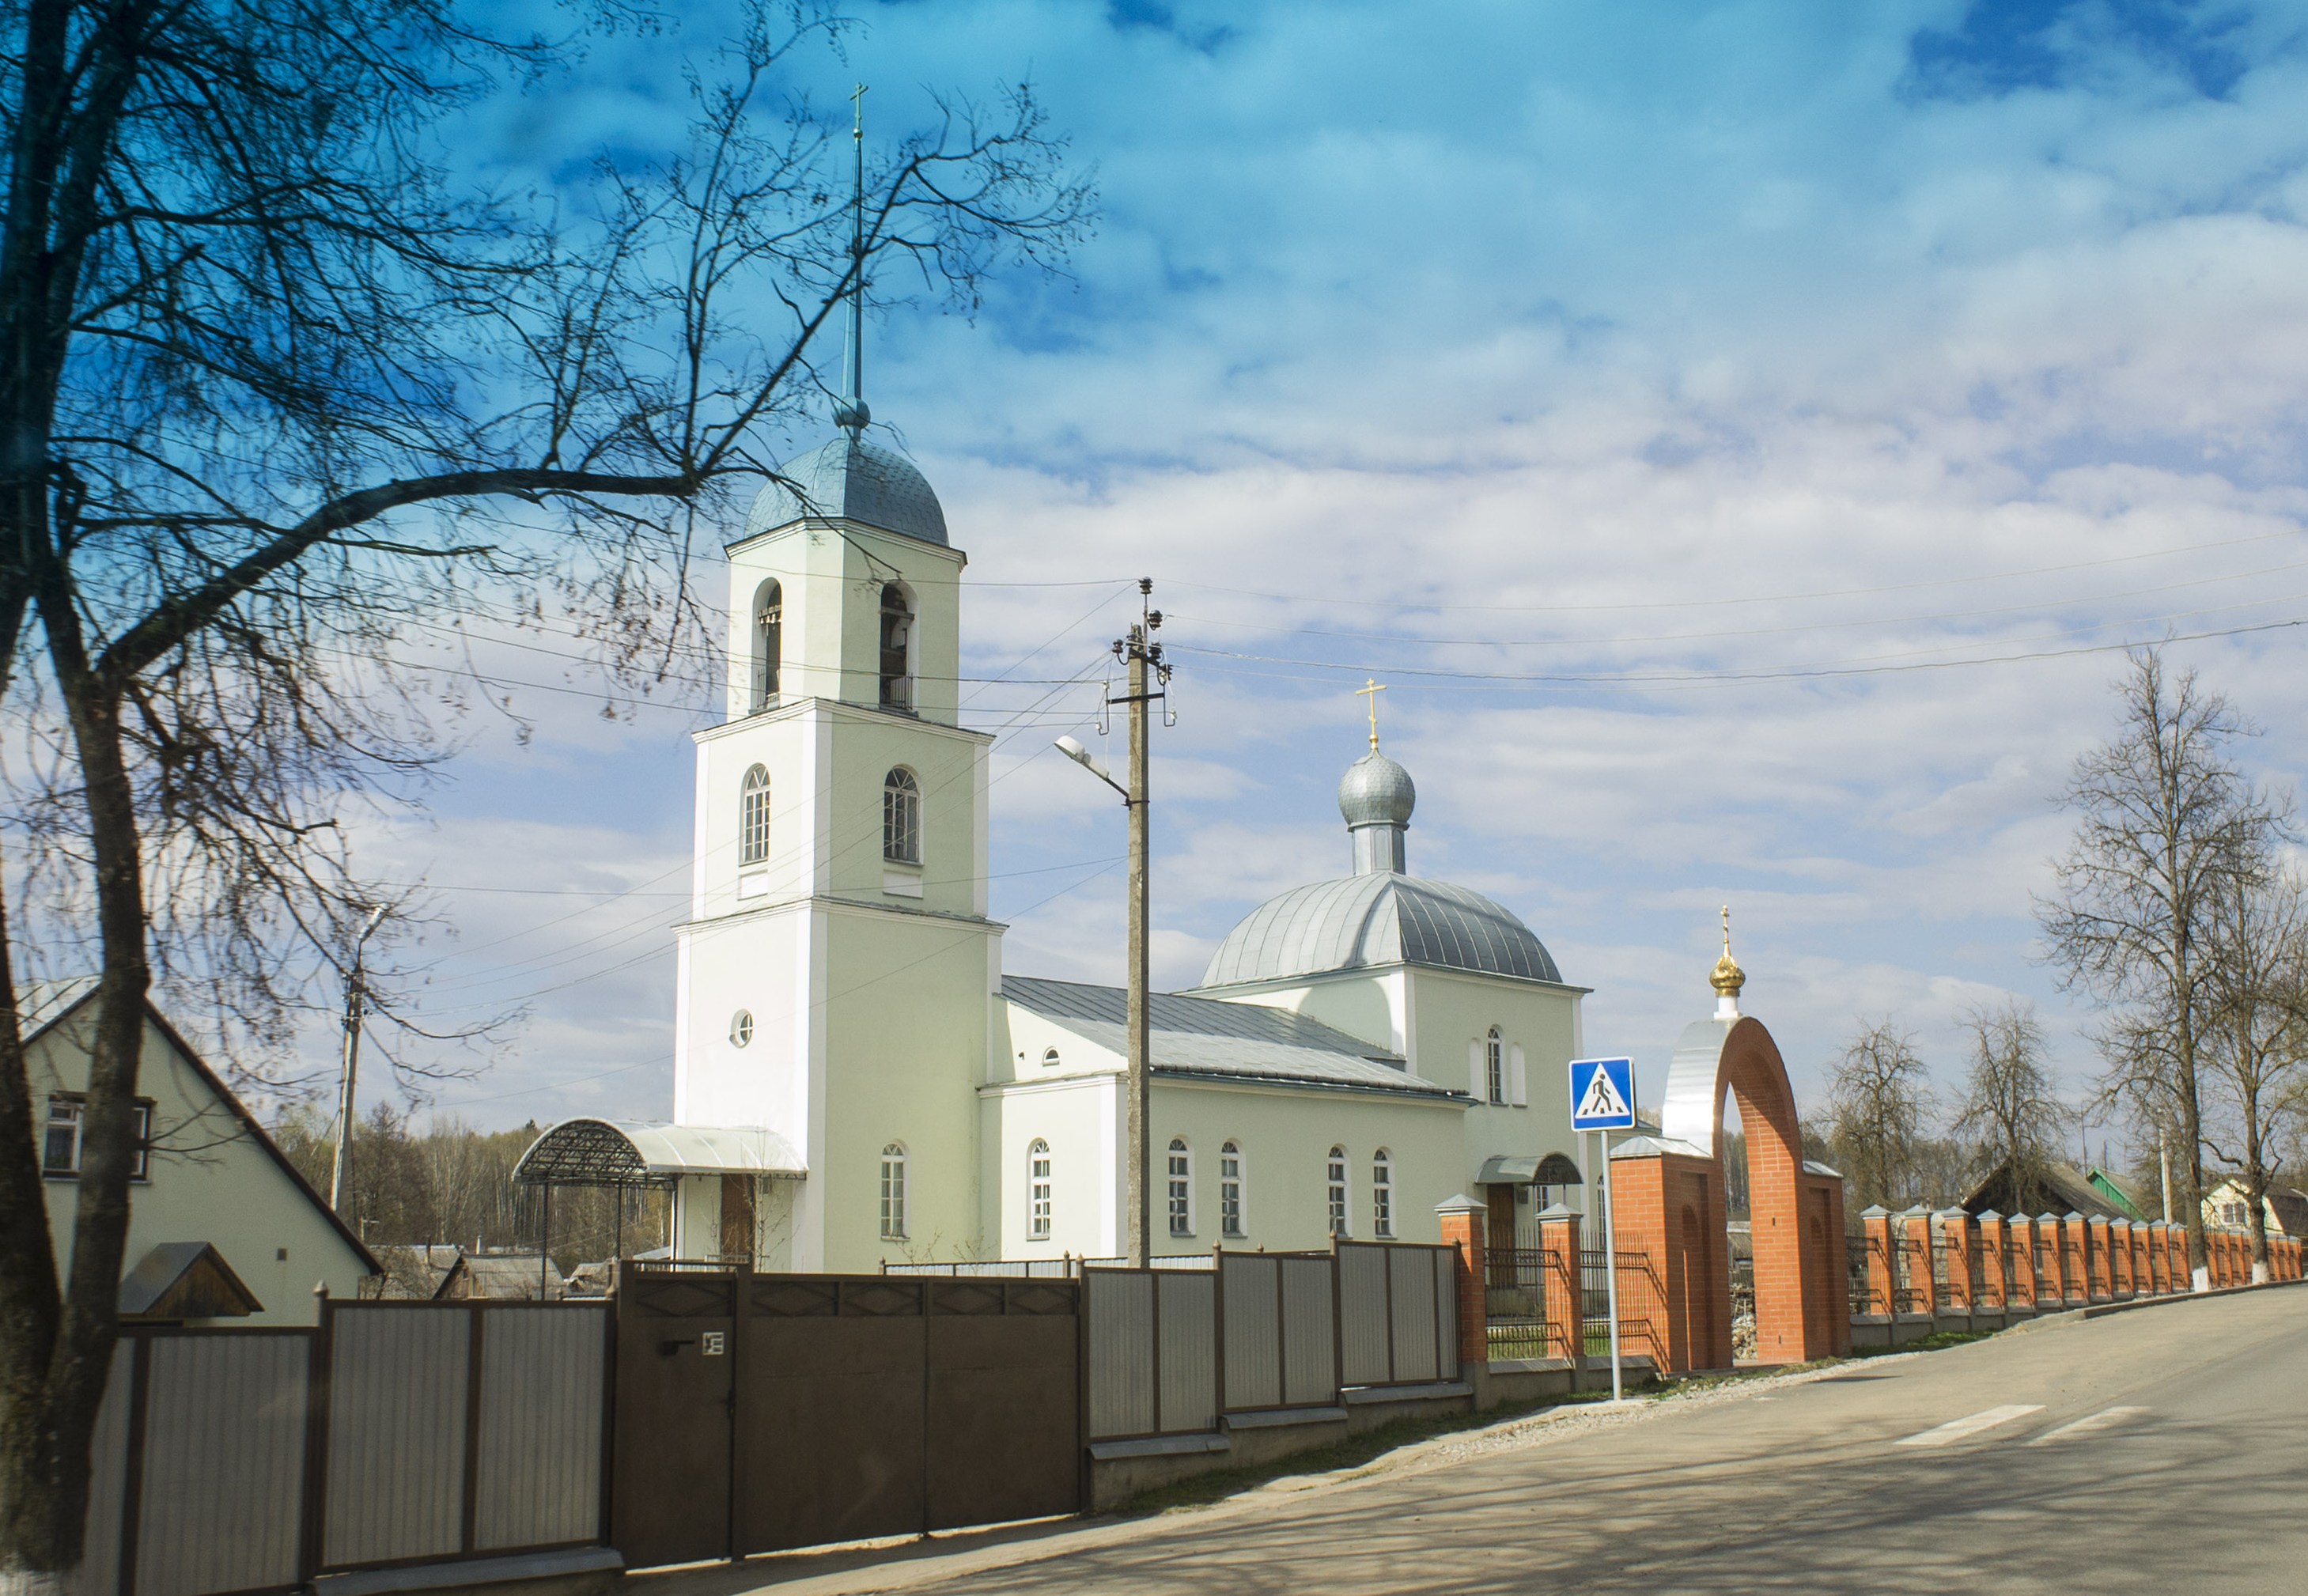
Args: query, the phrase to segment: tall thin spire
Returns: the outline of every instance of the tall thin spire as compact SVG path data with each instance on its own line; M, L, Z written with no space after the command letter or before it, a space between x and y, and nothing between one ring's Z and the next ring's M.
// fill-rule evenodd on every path
M871 411L862 395L862 297L866 254L863 229L864 187L862 107L866 85L859 84L852 94L854 111L853 132L854 177L852 209L851 278L848 298L844 390L834 411L834 422L856 438L871 420Z

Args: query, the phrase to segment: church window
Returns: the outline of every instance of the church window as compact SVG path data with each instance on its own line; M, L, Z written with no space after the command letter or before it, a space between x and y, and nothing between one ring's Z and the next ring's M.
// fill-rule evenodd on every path
M1038 1138L1029 1146L1029 1237L1033 1239L1048 1239L1053 1232L1052 1165L1051 1152L1046 1142Z
M1348 1218L1348 1197L1347 1156L1343 1147L1334 1145L1329 1150L1326 1163L1327 1212L1329 1235L1344 1238L1350 1234Z
M780 583L769 580L758 590L754 607L754 651L753 707L756 712L769 707L779 694L782 634L782 598Z
M1394 1234L1391 1156L1385 1149L1380 1149L1374 1155L1372 1175L1374 1236L1381 1239L1391 1239Z
M1167 1212L1169 1234L1174 1237L1191 1237L1193 1232L1192 1206L1191 1153L1188 1144L1183 1138L1174 1138L1169 1144L1167 1154Z
M1503 1104L1507 1101L1503 1042L1500 1030L1494 1026L1489 1031L1486 1042L1485 1057L1488 1101L1493 1104Z
M765 862L769 854L770 802L770 780L765 767L758 763L747 769L741 784L740 817L740 865L752 865Z
M913 696L909 661L913 615L903 587L895 582L884 585L882 593L879 660L879 702L882 707L911 711Z
M916 776L903 766L890 770L885 777L883 819L883 852L885 860L909 864L920 863L920 793Z
M1220 1157L1221 1233L1227 1238L1241 1238L1246 1235L1244 1221L1243 1156L1238 1142L1229 1141L1222 1145Z
M907 1237L906 1214L909 1156L900 1143L886 1144L882 1152L880 1169L880 1235L884 1239L903 1239Z
M1061 1062L1061 1057L1059 1049L1054 1046L1046 1048L1041 1059L1042 1066L1046 1067L1057 1067Z
M741 1048L748 1045L754 1035L754 1017L748 1010L740 1009L733 1015L728 1036L733 1045Z

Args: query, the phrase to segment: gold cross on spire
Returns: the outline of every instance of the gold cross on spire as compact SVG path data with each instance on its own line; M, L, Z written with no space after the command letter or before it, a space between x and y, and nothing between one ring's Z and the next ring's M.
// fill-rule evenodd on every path
M1366 687L1356 690L1356 695L1365 696L1368 701L1370 729L1370 747L1376 754L1380 746L1378 729L1377 703L1376 694L1387 690L1385 686L1375 683L1374 678L1366 678Z

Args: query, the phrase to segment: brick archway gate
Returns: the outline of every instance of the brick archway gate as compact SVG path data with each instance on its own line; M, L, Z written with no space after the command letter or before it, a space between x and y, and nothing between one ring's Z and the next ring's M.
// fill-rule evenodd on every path
M1669 1071L1658 1138L1636 1137L1614 1152L1611 1171L1621 1247L1648 1250L1659 1281L1665 1328L1657 1354L1663 1369L1673 1372L1731 1367L1734 1362L1725 1186L1720 1160L1722 1107L1727 1096L1737 1101L1745 1134L1753 1241L1758 1358L1766 1363L1790 1363L1848 1353L1849 1337L1841 1178L1825 1167L1803 1161L1796 1102L1777 1044L1761 1022L1732 1013L1691 1024L1679 1040Z

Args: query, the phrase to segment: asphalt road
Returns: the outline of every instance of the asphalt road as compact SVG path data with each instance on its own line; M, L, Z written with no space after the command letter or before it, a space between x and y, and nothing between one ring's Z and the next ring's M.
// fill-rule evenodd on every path
M1707 1396L1443 1442L1365 1478L1280 1485L1210 1507L866 1566L755 1564L717 1573L716 1592L929 1589L979 1596L1003 1592L1224 1593L1758 1592L1802 1593L2004 1592L2308 1592L2308 1286L2187 1302L2002 1336L1948 1351L1862 1362L1823 1377L1727 1387Z

